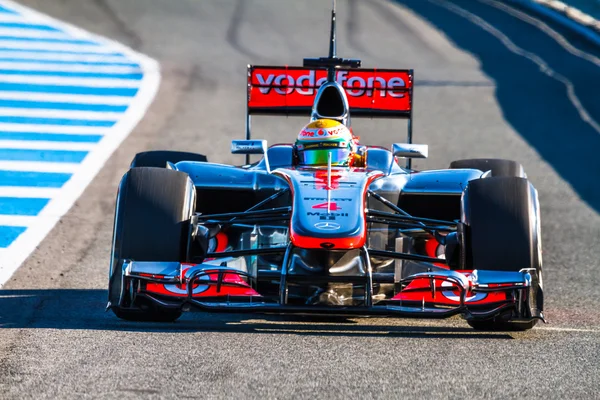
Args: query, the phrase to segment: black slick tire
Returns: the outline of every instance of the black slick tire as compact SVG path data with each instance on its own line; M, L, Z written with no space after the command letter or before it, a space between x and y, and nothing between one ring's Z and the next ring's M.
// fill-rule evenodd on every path
M502 159L487 159L484 158L480 159L466 159L453 161L450 165L449 169L480 169L482 172L491 171L492 177L513 177L526 178L526 175L521 164L515 161Z
M518 324L504 320L501 316L500 318L493 319L481 321L468 321L469 325L476 330L493 332L504 331L513 332L530 330L537 324L537 320L530 321L526 323Z
M181 314L181 310L162 308L140 298L131 301L126 308L118 308L118 295L121 291L120 282L122 261L126 259L137 261L172 261L179 262L184 260L190 219L194 211L195 195L193 182L186 173L163 168L140 167L129 170L122 179L120 184L115 218L112 267L109 294L113 312L119 317L126 320L163 322L176 320Z
M189 152L173 151L148 151L146 152L137 153L130 166L131 168L140 167L151 167L166 168L168 162L175 164L176 163L182 161L187 161L206 162L208 158L204 155Z
M515 177L493 177L470 181L463 195L463 221L465 225L464 253L463 265L466 270L518 271L529 268L535 270L536 277L532 291L532 302L540 312L543 308L541 242L537 193L526 179ZM537 319L524 323L512 323L510 314L483 321L468 321L474 329L488 330L517 331L530 329L537 323Z

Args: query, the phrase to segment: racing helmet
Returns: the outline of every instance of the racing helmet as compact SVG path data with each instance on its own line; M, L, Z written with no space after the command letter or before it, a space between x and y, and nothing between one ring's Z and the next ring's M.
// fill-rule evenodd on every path
M350 130L344 125L338 121L330 119L317 119L304 127L298 135L295 145L299 165L312 166L327 165L329 156L331 154L331 164L335 166L349 166L357 147L353 136Z

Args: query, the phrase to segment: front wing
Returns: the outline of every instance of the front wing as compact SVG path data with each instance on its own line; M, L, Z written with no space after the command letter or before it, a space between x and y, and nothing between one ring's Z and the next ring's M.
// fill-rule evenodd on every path
M336 305L287 305L288 285L300 281L318 283L319 278L331 282L332 277L295 277L282 272L270 271L264 279L279 281L279 296L263 296L253 288L253 282L256 278L241 270L220 265L218 261L209 261L202 264L192 264L173 262L141 262L125 260L122 265L122 269L118 307L125 308L137 298L143 298L161 307L182 310L195 310L216 312L298 314L321 314L363 316L387 316L417 318L445 318L460 314L469 321L487 320L504 315L510 314L512 323L528 323L535 319L543 319L541 313L536 309L532 291L532 275L535 271L523 270L518 272L478 271L456 271L440 269L411 275L395 283L399 289L393 298L379 300L366 289L363 305L344 306ZM334 281L361 284L370 289L381 279L370 273L363 276L336 276ZM479 300L487 295L487 301Z

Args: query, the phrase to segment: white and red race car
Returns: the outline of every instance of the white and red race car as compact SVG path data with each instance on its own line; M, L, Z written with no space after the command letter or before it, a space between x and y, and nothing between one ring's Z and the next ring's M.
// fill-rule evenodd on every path
M120 183L115 219L108 306L118 317L130 320L173 321L187 310L265 313L307 313L442 318L460 314L476 329L530 329L543 317L543 297L539 197L518 162L494 159L458 160L445 170L412 171L410 158L427 157L427 145L412 145L413 70L361 69L359 60L337 58L335 50L335 14L333 10L330 56L304 60L304 67L248 67L248 104L246 140L232 141L232 153L247 155L247 165L236 166L208 163L204 155L166 151L139 153ZM250 119L253 114L310 116L312 120L328 117L351 127L351 117L408 118L408 143L394 143L390 149L371 146L362 147L362 163L348 167L326 165L309 167L297 165L296 148L291 144L266 145L266 141L250 139ZM262 161L250 165L249 154L263 154Z

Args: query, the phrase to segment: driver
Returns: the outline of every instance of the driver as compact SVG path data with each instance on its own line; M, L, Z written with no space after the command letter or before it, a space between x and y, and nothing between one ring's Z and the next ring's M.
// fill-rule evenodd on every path
M331 154L331 162L332 166L361 166L362 162L362 157L357 153L358 147L358 138L354 137L349 129L344 125L338 121L330 119L317 119L304 127L300 132L296 141L295 146L298 159L298 165L303 166L327 166L329 154Z

